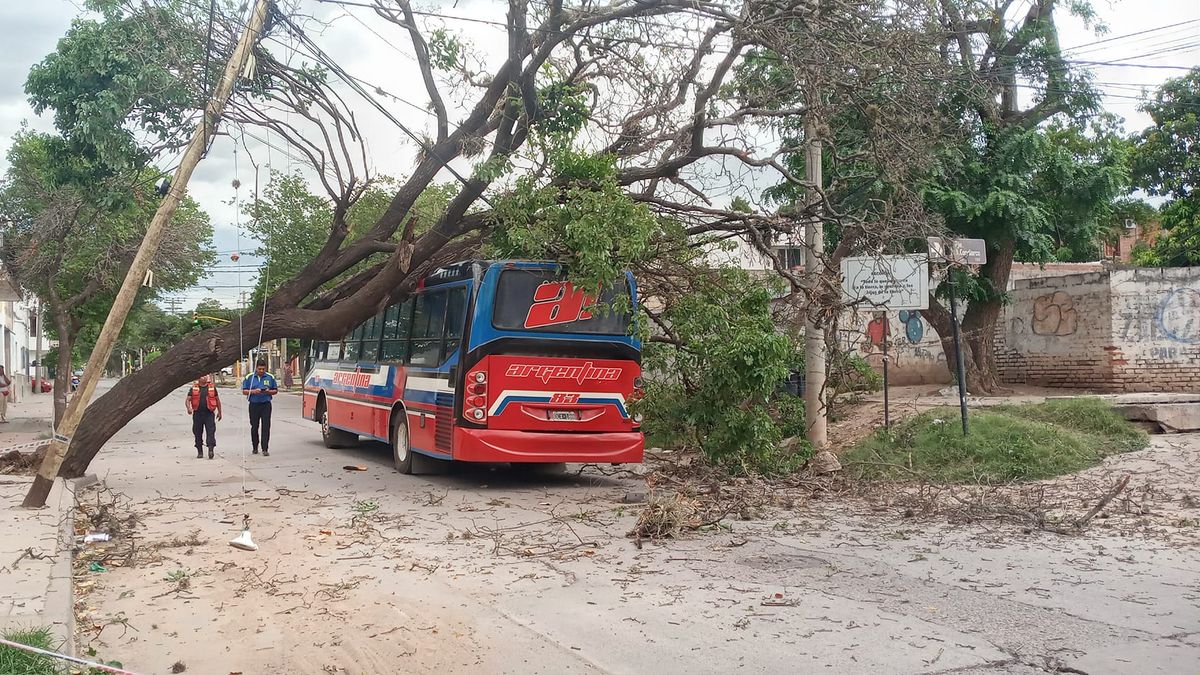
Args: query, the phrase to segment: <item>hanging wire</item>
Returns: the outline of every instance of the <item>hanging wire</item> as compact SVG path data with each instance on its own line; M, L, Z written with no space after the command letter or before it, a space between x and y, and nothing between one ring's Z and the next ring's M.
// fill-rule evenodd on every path
M239 257L241 248L240 205L239 155L237 146L234 142L234 189L235 193L234 204L235 208L234 212L237 254ZM241 479L243 498L246 493L246 461L245 450L247 430L246 425L242 425L242 431L239 435L241 442L239 443L241 460ZM243 321L244 307L239 307L238 316L239 348L239 367L245 354ZM239 293L239 304L244 304L244 295L242 275L240 267L237 272L237 282ZM237 370L238 376L242 375L240 366ZM240 390L240 383L234 383Z
M259 338L257 343L260 347L264 341L266 308L266 299L270 291L270 265L273 235L273 227L268 226L266 233L265 266L260 284L262 291L260 326ZM259 165L255 163L255 218L257 219L259 211L260 187ZM270 138L270 131L268 127L265 131L267 142L267 168L272 167L272 160Z

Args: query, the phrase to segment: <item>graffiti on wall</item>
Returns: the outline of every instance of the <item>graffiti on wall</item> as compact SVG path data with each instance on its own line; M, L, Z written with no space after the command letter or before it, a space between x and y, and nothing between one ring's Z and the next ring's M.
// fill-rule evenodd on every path
M1135 301L1126 309L1119 313L1120 322L1117 336L1126 343L1166 341L1185 344L1200 344L1200 289L1184 287L1170 290L1156 303ZM1163 352L1155 358L1168 358Z
M887 338L888 332L888 325L886 314L880 314L867 323L865 330L865 339L860 347L861 351L867 354L877 351L882 351L884 342Z
M904 310L895 314L875 313L867 316L856 315L846 321L841 340L847 349L856 349L873 363L878 363L877 359L881 359L886 339L891 364L899 368L914 367L920 370L946 362L937 334L928 329L919 312Z
M1038 297L1034 300L1031 327L1034 334L1048 336L1065 337L1076 333L1078 326L1078 314L1073 305L1073 298L1069 293L1062 291L1055 291Z
M867 354L882 350L885 339L889 339L894 333L890 330L889 319L886 314L880 313L868 322L864 330L865 339L860 345L860 350ZM898 318L903 327L902 333L904 341L892 338L888 346L894 348L920 344L925 334L924 323L918 311L901 310L898 314Z
M1200 344L1200 289L1184 287L1172 290L1160 303L1156 316L1156 325L1160 334L1168 340L1188 344Z
M898 317L900 321L904 326L906 338L910 344L915 345L920 343L924 335L924 326L923 321L918 311L903 310L898 313Z

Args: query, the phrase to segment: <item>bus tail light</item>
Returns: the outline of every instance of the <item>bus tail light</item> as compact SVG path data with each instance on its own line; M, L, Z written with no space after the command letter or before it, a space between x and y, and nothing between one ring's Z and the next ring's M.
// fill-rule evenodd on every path
M644 382L643 378L639 376L634 379L633 386L633 391L630 397L630 401L633 402L640 400L645 397Z
M632 404L642 400L645 396L644 383L643 377L639 376L634 379L633 384L634 389L630 397L630 403ZM643 420L643 415L639 412L635 412L632 416L632 420L635 425L640 425Z
M466 391L469 397L465 399L464 414L470 421L481 422L485 421L487 416L487 373L483 370L476 370L468 373L466 377Z

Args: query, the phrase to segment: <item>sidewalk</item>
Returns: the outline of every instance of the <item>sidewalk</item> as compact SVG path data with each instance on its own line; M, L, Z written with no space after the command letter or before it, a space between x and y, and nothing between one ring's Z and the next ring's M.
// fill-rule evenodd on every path
M7 408L8 424L0 424L0 454L13 445L22 444L44 438L49 438L52 432L53 406L51 393L32 394L27 392L22 392L19 402L9 402Z
M48 498L46 509L25 510L19 506L33 479L29 476L0 475L0 633L18 628L48 627L55 633L64 651L70 652L73 615L71 595L71 566L70 562L72 495L61 480L56 482ZM0 452L13 446L49 438L52 415L52 398L50 394L26 395L17 403L10 403L8 409L9 424L0 425ZM20 449L23 453L32 452L34 447Z

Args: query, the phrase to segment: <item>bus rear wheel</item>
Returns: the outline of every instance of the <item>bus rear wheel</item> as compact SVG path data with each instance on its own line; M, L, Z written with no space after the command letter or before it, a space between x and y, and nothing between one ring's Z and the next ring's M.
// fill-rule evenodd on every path
M397 471L403 474L413 474L413 454L409 446L408 427L402 410L400 413L394 416L391 433L394 464Z
M355 445L358 439L357 435L330 426L327 407L322 403L319 410L319 417L321 425L322 436L324 444L327 448L340 448L349 447Z

